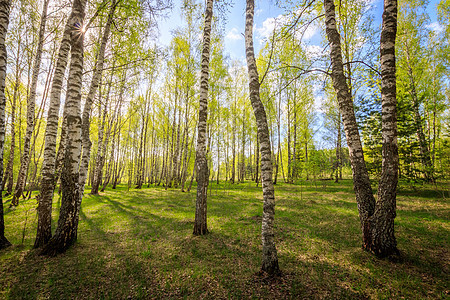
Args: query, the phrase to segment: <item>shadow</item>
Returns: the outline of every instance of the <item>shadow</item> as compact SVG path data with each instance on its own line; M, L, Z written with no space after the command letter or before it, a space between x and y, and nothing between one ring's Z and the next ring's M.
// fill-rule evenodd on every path
M354 197L347 194L350 185L346 181L341 188L330 184L326 192L318 193L312 188L304 189L303 200L297 193L299 187L285 184L276 185L275 239L282 276L273 281L268 281L255 276L261 265L261 235L262 193L260 187L244 184L232 185L229 191L223 193L218 185L218 193L208 197L208 225L211 233L205 236L192 236L195 207L195 192L189 194L174 190L165 191L162 187L130 191L120 186L117 191L106 190L98 196L88 195L84 197L80 216L78 242L64 254L53 258L40 257L28 247L13 247L0 252L0 298L21 299L55 298L60 299L146 299L150 298L265 299L305 299L432 298L445 294L448 270L445 259L448 242L446 232L420 221L423 215L412 210L400 211L395 225L404 259L398 263L378 259L362 250L358 214ZM430 221L440 218L434 210L429 212ZM21 215L15 219L15 227L19 228ZM342 198L333 194L335 189L343 194Z

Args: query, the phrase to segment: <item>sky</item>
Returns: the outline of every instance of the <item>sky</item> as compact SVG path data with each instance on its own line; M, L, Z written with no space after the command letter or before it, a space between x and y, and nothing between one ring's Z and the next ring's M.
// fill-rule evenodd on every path
M244 40L245 6L246 0L234 0L232 5L229 9L225 29L225 52L229 55L231 59L238 59L244 61L245 57ZM282 15L285 12L275 4L276 0L255 0L254 39L256 54L262 44L261 40L271 34L274 26L274 19ZM180 8L181 0L174 0L174 8L169 18L159 21L159 43L163 45L169 45L172 37L171 31L183 25L183 21L180 15ZM383 1L379 0L373 0L373 14L375 18L375 23L380 24L383 7ZM439 0L430 0L427 11L430 17L433 26L438 26L436 22L436 7ZM316 30L310 30L306 37L312 45L320 45L320 33Z

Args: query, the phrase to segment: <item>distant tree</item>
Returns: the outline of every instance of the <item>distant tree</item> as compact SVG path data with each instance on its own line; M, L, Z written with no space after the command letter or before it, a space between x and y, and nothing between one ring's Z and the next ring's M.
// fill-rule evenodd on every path
M110 36L110 32L115 10L119 1L112 0L108 16L102 36L100 44L100 48L98 52L96 64L93 71L93 75L83 111L82 122L83 153L80 171L81 172L80 181L80 186L84 191L84 186L86 182L87 172L90 158L91 146L92 144L89 137L90 130L90 114L94 100L96 94L100 83L103 70L105 56L106 46ZM96 169L97 176L95 178L92 185L91 194L98 194L100 182L98 174L99 171Z

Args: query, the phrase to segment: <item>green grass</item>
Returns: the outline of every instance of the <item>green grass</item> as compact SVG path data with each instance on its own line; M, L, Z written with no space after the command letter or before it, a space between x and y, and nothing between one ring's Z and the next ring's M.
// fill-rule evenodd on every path
M200 237L192 236L196 192L187 193L155 187L141 190L128 190L122 186L115 190L107 190L99 196L84 195L77 243L64 254L54 258L40 257L32 248L36 228L35 199L24 201L14 210L8 209L8 198L5 204L6 235L15 246L0 251L0 299L71 299L212 298L275 298L378 299L395 298L418 299L444 299L449 297L449 227L450 205L447 194L433 192L433 186L415 187L415 191L405 186L399 188L396 234L403 259L399 262L378 259L361 250L359 222L351 181L346 180L337 184L330 181L296 185L276 184L276 242L283 276L274 280L257 276L261 261L261 239L262 191L252 183L219 185L212 183L208 201L208 226L211 234ZM56 195L54 205L54 226L57 219L59 199Z

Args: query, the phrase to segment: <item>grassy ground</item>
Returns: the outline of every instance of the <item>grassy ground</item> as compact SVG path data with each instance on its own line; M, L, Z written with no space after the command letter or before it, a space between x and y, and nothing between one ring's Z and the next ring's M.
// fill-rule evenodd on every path
M336 184L330 181L297 185L277 184L276 189L276 242L283 276L275 280L269 280L255 275L260 268L261 246L260 232L262 209L262 192L252 183L219 185L213 184L208 201L208 224L211 234L201 237L192 236L195 194L157 188L128 191L125 187L106 191L99 196L84 196L80 220L78 242L64 254L55 258L39 257L32 248L36 225L35 200L24 201L16 210L6 209L7 236L14 246L0 252L0 299L39 299L46 298L69 299L212 298L344 298L359 299L396 298L419 299L445 299L450 297L449 279L450 205L447 185L439 188L447 193L438 192L432 187L399 187L396 233L403 258L398 262L380 260L361 250L360 232L356 205L350 180ZM57 217L59 201L57 196L54 206L54 224Z

